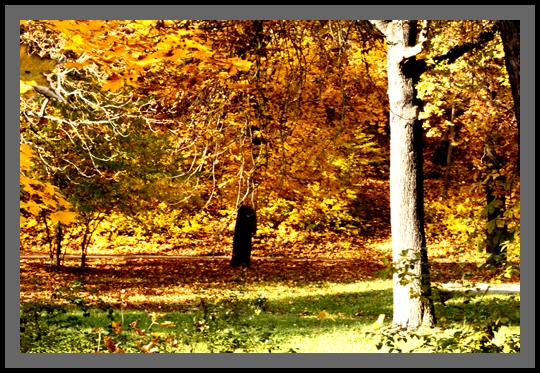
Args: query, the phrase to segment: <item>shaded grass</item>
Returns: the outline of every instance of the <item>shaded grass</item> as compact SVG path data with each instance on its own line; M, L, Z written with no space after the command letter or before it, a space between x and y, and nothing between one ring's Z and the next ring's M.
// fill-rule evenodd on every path
M167 304L167 312L156 309L139 310L126 308L125 302L112 306L100 297L99 292L94 292L90 299L84 281L75 282L56 291L56 298L37 303L23 303L21 310L21 352L85 352L134 352L369 352L386 351L377 348L378 336L365 333L374 332L373 324L380 314L386 314L386 326L391 321L392 307L392 290L390 281L373 279L346 283L323 281L299 283L293 286L268 282L246 283L241 281L236 288L202 288L186 297L180 302ZM440 337L452 335L455 331L464 330L472 325L480 327L489 320L500 319L504 325L495 337L504 340L499 334L519 333L519 295L505 294L452 293L444 304L436 303L439 325L429 333ZM405 352L419 348L421 344L418 340L409 340L400 347Z
M80 272L76 261L66 262L66 266L60 273L50 272L47 260L37 260L20 260L20 302L40 302L51 298L58 287L68 287L77 280L83 280L85 285L80 291L83 298L91 303L96 299L89 299L95 292L105 302L113 306L120 306L120 291L125 290L125 308L144 310L148 309L165 311L182 310L191 307L197 298L223 292L227 289L233 291L251 291L268 287L282 289L280 296L296 288L307 287L311 292L327 283L347 285L365 281L372 284L377 277L375 273L385 268L382 263L361 261L338 261L329 262L321 261L299 262L284 260L254 260L249 271L230 267L227 260L220 259L196 260L163 260L141 259L129 261L114 259L93 260L85 272ZM519 282L519 272L510 278L500 277L500 273L477 268L475 262L465 265L461 263L432 263L433 283L464 281L468 284L478 282L487 282L500 279L504 282Z

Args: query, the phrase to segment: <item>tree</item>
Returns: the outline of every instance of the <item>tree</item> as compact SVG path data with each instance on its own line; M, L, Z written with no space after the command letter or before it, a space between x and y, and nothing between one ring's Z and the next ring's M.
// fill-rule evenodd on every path
M193 198L208 201L202 208L214 211L228 211L231 217L238 206L255 190L264 198L258 210L261 221L277 220L288 225L324 229L352 224L363 225L341 208L353 203L362 189L352 174L366 176L365 169L385 178L386 150L374 143L373 138L383 138L379 125L387 120L384 112L385 100L381 100L375 83L379 76L363 76L369 65L378 64L385 51L352 29L355 22L313 21L33 21L23 23L25 31L21 36L35 54L61 55L61 63L55 71L60 90L73 106L67 110L53 110L54 103L47 105L45 114L66 133L58 135L70 150L71 141L84 145L89 139L75 137L92 126L93 153L103 144L108 149L101 158L115 157L115 162L123 161L106 177L127 178L139 179L145 185L157 184L153 197L168 204L177 212ZM135 120L147 123L148 132L164 137L163 156L157 157L152 147L134 145L132 124ZM351 67L347 58L348 49L359 57ZM148 180L147 173L163 174L162 180ZM97 162L102 172L114 162ZM263 223L260 228L277 228L274 223ZM157 173L154 166L159 158L168 164L159 164ZM338 168L347 178L335 175ZM125 145L119 145L125 135L128 139ZM130 111L123 101L130 101ZM80 168L81 163L68 159ZM56 38L58 46L50 46ZM72 126L78 130L73 136Z
M505 60L511 86L512 94L514 101L514 112L517 120L518 132L519 134L520 122L520 21L502 20L498 22L498 24L500 29L503 46L505 53Z
M393 276L394 282L394 306L393 325L402 328L416 328L423 325L432 327L436 322L430 284L426 242L424 230L422 135L422 124L418 117L422 105L417 98L416 85L422 71L418 66L416 55L421 52L426 36L426 25L418 32L416 21L371 21L385 35L388 47L387 57L388 93L390 108L390 191L393 261L396 271Z
M421 325L433 326L436 321L431 293L426 243L424 227L422 125L419 115L422 109L422 101L418 98L417 85L421 75L430 69L433 64L446 63L451 64L465 54L479 49L496 37L493 28L483 31L476 36L474 41L466 40L450 48L446 53L431 57L431 66L425 58L417 59L417 55L423 52L424 44L428 38L428 22L424 21L420 30L418 21L377 21L370 21L385 35L388 47L387 56L388 94L390 106L390 185L391 219L394 272L394 325L403 328L414 328Z
M497 154L491 144L486 143L485 153L490 174L501 175L495 176L489 175L485 185L486 197L486 201L488 206L487 219L488 224L486 232L486 251L490 254L487 263L496 266L502 266L506 261L506 253L504 249L505 242L512 240L514 237L514 233L508 229L504 216L507 209L505 195L502 193L496 193L497 183L505 184L507 180L506 176L500 174L507 160ZM496 23L499 27L505 55L505 63L508 73L512 93L514 113L517 122L518 144L518 153L516 165L514 169L516 174L519 174L519 140L520 118L520 21L511 21L503 20ZM503 220L503 225L497 222Z
M519 139L519 129L513 116L511 87L503 43L498 37L502 35L500 21L435 21L430 23L430 29L435 31L429 39L429 47L424 55L428 65L418 86L419 95L426 103L422 116L425 128L429 128L426 137L435 139L445 133L450 137L455 127L454 140L445 143L456 150L451 172L463 182L470 183L470 197L464 200L458 183L454 183L452 192L456 193L442 204L432 200L430 206L440 211L441 206L447 213L445 219L449 232L465 237L465 243L476 246L479 252L486 252L488 264L502 265L508 251L516 252L519 239L519 193ZM436 211L427 212L432 216Z
M250 258L252 246L252 235L257 231L256 211L250 207L245 205L241 205L238 211L233 242L233 250L230 265L233 266L241 266L250 267Z

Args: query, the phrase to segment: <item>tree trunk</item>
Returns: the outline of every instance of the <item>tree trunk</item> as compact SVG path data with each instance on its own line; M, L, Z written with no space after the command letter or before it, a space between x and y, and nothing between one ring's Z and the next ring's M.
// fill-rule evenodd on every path
M80 267L81 271L85 270L86 263L87 249L89 241L90 222L88 221L87 221L81 245L81 263Z
M233 251L230 266L245 266L246 268L250 267L250 259L252 244L252 236L256 231L257 224L256 221L256 212L251 208L243 205L239 208L238 212L233 240Z
M501 33L501 37L505 54L505 62L509 77L514 103L514 110L518 128L518 134L519 136L520 122L520 21L511 21L506 20L498 22Z
M61 223L58 223L57 227L56 244L56 254L55 252L56 258L56 271L59 271L61 264L61 248L63 236L63 232Z
M486 262L488 264L497 267L503 266L506 262L506 253L503 249L504 242L513 239L513 235L509 231L505 224L501 227L497 225L497 220L503 217L503 214L505 210L505 198L503 194L497 193L497 179L493 178L493 176L489 176L485 186L487 205L487 219L486 242L486 251L489 255Z
M414 329L420 326L433 326L436 322L430 284L428 262L424 228L423 183L422 124L418 117L422 103L417 99L416 84L422 71L415 57L421 50L423 35L417 36L417 21L372 21L385 34L388 46L387 58L388 92L390 107L390 183L391 223L393 254L393 262L395 267L393 291L394 296L393 309L393 326L403 328Z
M491 141L487 141L485 145L483 159L487 165L487 179L485 185L487 217L486 236L486 253L490 254L485 263L497 267L503 266L506 262L506 252L503 251L505 241L511 240L512 237L504 220L504 213L506 209L505 202L505 193L503 184L506 182L506 175L494 176L501 172L504 168L505 158L498 155Z
M505 197L503 193L497 191L497 184L507 181L503 175L496 178L490 175L485 185L487 208L486 253L490 254L486 263L498 267L503 266L506 262L506 252L502 251L504 242L513 239L513 233L511 233L506 225L500 226L497 225L497 220L503 217L505 210ZM501 37L505 54L505 64L508 72L514 104L514 111L517 123L518 135L518 157L516 170L519 172L519 164L520 154L519 147L520 125L520 21L511 21L506 20L497 22L501 33ZM488 164L488 174L499 173L503 166L504 162L504 158L498 155L490 144L486 142L486 146L484 155Z
M455 134L454 115L455 111L454 107L452 107L450 120L451 124L449 127L449 132L448 137L449 143L447 152L445 177L444 180L443 191L442 196L445 201L448 195L448 191L450 178L450 174L452 159L452 155L453 143L455 138Z

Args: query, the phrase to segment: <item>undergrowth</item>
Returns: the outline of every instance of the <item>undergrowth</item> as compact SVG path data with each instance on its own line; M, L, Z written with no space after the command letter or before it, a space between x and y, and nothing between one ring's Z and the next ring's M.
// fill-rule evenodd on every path
M519 316L519 295L452 292L437 292L436 311L440 320L436 328L410 331L396 330L388 325L376 329L376 321L383 314L391 314L392 293L390 281L378 281L344 284L322 283L315 286L299 286L291 290L274 289L267 285L245 290L226 290L206 296L203 292L197 296L197 301L188 308L178 306L178 311L164 312L128 309L121 303L113 308L94 293L90 303L83 279L79 279L68 286L57 287L52 299L37 303L22 303L20 313L20 351L24 353L186 353L212 352L216 353L333 352L425 352L448 353L516 353L520 351Z

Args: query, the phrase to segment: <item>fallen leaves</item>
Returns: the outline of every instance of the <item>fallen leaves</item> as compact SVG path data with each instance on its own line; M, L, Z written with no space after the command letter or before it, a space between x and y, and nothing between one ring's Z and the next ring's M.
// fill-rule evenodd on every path
M319 320L328 319L334 320L336 319L327 312L328 311L322 310L317 316L317 317Z
M108 336L103 336L103 339L105 346L109 352L114 353L123 353L126 351L124 350L119 348L120 343L115 344L112 339Z
M380 314L378 318L373 325L374 330L375 329L379 329L383 326L385 317L385 314Z
M64 271L54 276L50 276L48 259L20 259L20 302L27 302L50 299L56 288L67 285L84 276L85 287L80 294L91 304L95 304L100 299L114 307L129 309L148 309L161 311L148 314L154 323L166 326L173 326L166 320L159 320L163 312L174 310L188 312L192 309L205 307L200 302L200 296L218 296L226 289L246 291L252 284L263 285L287 285L293 291L295 286L319 286L325 282L352 283L361 280L371 280L376 278L373 273L384 268L382 262L373 262L356 260L340 261L292 261L284 259L253 259L251 268L245 271L229 266L229 259L213 259L209 258L192 259L138 259L128 266L120 260L111 258L89 260L87 272L81 273L77 270L79 262L66 260ZM487 282L498 274L486 269L478 269L475 263L431 263L431 272L436 283L461 281L465 272L467 281ZM501 280L505 282L519 282L519 272L508 278L502 276ZM144 336L145 331L138 329L135 321L129 327ZM175 276L163 276L165 272ZM130 289L122 294L121 289Z
M114 332L118 334L121 334L122 332L122 323L114 321L112 321L111 326Z
M142 352L147 353L154 353L158 351L158 349L155 345L156 341L152 341L146 345L143 345L141 342L137 341L136 344L140 347Z

